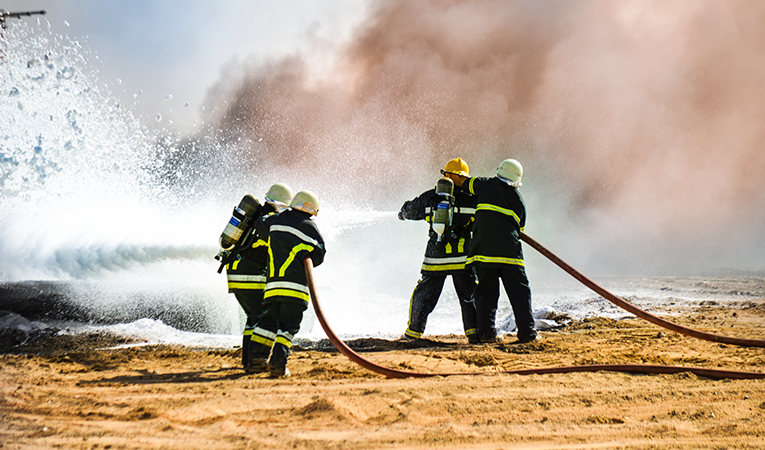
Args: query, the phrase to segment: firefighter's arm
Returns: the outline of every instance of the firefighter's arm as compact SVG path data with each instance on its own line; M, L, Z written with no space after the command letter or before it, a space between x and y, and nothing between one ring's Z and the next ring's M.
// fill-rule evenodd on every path
M323 262L326 252L323 241L321 242L308 254L314 263L314 267L319 266Z
M425 192L413 200L407 201L403 204L398 214L398 218L401 220L425 220L426 216L426 208L432 204L435 193L434 189Z
M309 252L307 256L310 256L313 261L315 267L319 266L324 260L326 252L325 244L322 238L317 229L316 236L316 241L314 244L314 248Z

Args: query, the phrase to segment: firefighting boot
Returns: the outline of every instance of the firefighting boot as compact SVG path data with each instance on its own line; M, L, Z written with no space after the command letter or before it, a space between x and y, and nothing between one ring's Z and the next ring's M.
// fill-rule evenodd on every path
M273 349L268 365L268 369L271 377L286 377L290 375L290 373L286 366L290 350L288 347L280 343L275 343Z
M251 341L249 345L248 362L245 371L248 373L262 373L268 371L268 365L267 361L271 348L268 346L257 342Z
M247 333L243 335L242 346L242 365L243 369L247 370L249 358L251 338L251 333Z

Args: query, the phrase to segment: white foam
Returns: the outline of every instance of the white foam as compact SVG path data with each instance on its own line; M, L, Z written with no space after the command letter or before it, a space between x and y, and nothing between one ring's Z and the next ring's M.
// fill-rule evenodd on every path
M178 330L165 324L160 321L151 319L141 319L131 323L101 326L86 325L76 329L70 329L69 332L84 332L109 333L117 336L145 341L142 345L160 344L181 346L197 348L228 349L241 345L241 336L192 332Z

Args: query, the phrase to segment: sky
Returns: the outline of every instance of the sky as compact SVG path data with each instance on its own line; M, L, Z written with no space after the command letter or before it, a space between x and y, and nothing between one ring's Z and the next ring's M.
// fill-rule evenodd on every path
M151 126L159 113L162 117L161 127L183 131L200 124L202 107L209 88L216 83L225 67L237 61L261 60L304 50L318 40L337 41L344 40L364 12L365 2L346 0L313 1L309 0L280 1L276 0L225 0L213 2L201 0L139 0L129 1L107 0L0 0L0 9L10 12L45 10L53 33L68 36L86 46L96 55L103 81L127 104L137 103L134 107L135 114L153 118L145 122Z

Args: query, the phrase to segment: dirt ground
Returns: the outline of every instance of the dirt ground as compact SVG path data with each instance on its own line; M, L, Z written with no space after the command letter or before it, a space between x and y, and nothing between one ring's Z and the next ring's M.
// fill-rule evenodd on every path
M272 380L265 375L245 375L240 368L240 350L217 351L159 346L104 349L120 342L109 336L58 336L0 356L0 449L296 449L497 449L726 448L765 449L765 380L711 379L685 372L671 375L606 372L535 375L511 375L498 372L524 368L602 364L657 364L765 373L765 351L692 339L636 319L618 320L595 318L576 321L558 330L542 332L542 342L518 345L511 335L497 343L472 346L461 336L438 336L414 344L370 338L349 343L364 357L387 367L431 373L461 372L467 375L423 378L387 379L358 366L330 348L295 349L289 363L292 377ZM723 304L711 300L681 311L664 310L664 317L697 329L746 338L765 339L765 286L761 280L697 286L741 296L741 300Z

